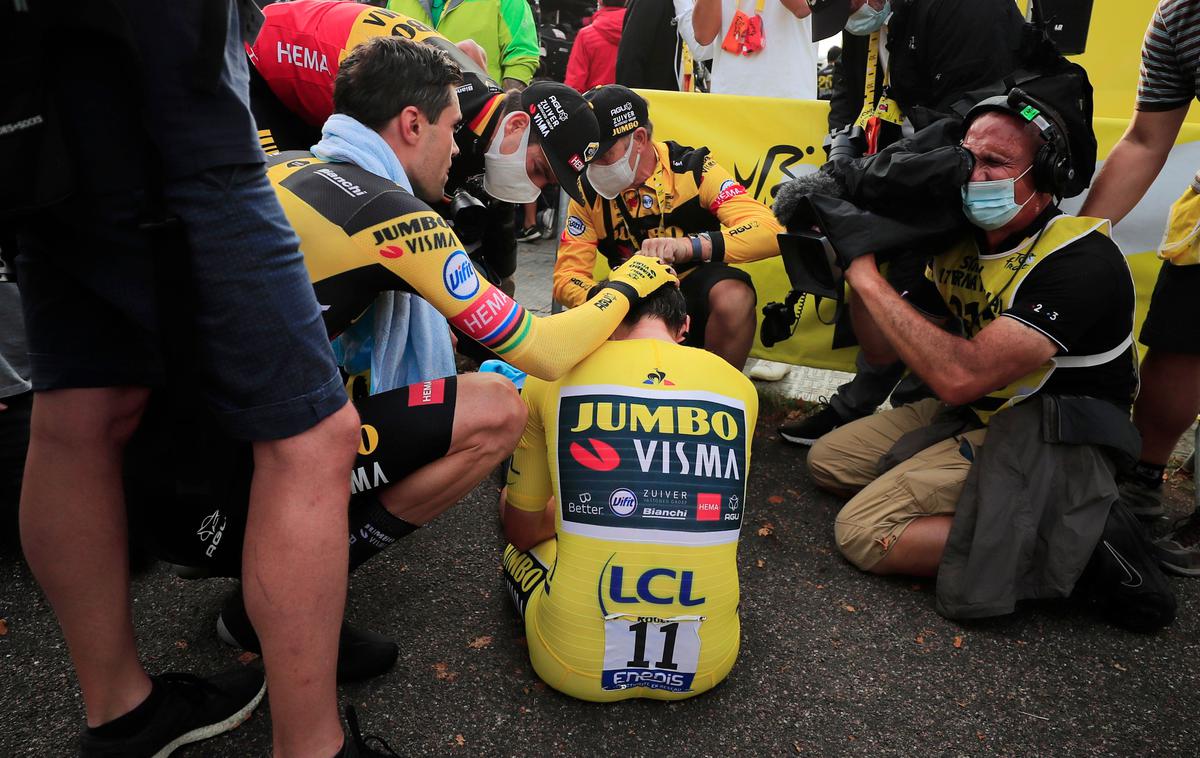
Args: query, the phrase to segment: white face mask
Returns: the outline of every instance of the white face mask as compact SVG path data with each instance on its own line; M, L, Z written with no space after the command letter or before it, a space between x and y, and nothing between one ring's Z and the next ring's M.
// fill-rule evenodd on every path
M500 148L508 121L521 113L515 112L507 115L498 126L491 145L484 156L484 164L485 172L483 182L484 189L490 195L500 201L518 204L523 204L536 201L542 191L529 179L526 168L528 145L532 124L526 127L517 150L509 155L501 153Z
M641 151L636 149L636 145L631 134L629 145L625 155L610 165L589 164L587 171L587 178L599 195L606 199L614 199L623 191L633 185L640 158Z

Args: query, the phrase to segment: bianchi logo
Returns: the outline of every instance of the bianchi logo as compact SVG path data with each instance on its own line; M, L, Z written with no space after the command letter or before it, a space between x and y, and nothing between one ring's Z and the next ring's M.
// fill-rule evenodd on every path
M625 488L620 488L611 492L609 499L609 507L617 516L626 517L632 514L636 511L638 505L638 501L634 492Z

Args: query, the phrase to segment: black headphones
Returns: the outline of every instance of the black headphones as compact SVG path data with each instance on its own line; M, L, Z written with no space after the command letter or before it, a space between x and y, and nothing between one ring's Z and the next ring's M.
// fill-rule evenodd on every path
M980 102L969 110L963 122L968 127L975 117L986 111L1002 111L1013 115L1038 127L1044 142L1039 148L1034 158L1032 169L1034 184L1039 191L1047 192L1058 198L1062 197L1075 175L1068 139L1060 118L1054 111L1042 102L1021 89L1013 87L1008 94L991 97Z

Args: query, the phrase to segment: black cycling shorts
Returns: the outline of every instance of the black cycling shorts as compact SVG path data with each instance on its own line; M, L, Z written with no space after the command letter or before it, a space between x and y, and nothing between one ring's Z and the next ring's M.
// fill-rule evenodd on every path
M1197 317L1196 301L1200 294L1200 265L1179 266L1163 262L1152 296L1148 313L1141 330L1140 341L1152 349L1166 353L1200 354L1200 321Z
M144 421L127 454L126 491L132 533L149 552L171 563L204 568L212 575L239 576L242 545L248 511L253 465L251 445L222 436L212 419L184 399L174 399L160 391L152 400ZM349 482L351 499L396 483L422 467L444 457L451 445L458 379L454 376L404 387L354 401L361 420L359 448Z
M754 286L750 276L744 271L722 262L710 262L699 266L680 279L680 290L684 297L691 322L687 336L682 344L693 347L704 347L704 338L709 312L709 293L714 286L721 281L731 279L743 282L754 292Z

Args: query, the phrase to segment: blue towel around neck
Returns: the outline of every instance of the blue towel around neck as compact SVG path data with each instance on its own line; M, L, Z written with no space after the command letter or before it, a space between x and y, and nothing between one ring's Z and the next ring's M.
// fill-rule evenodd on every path
M371 371L370 393L374 394L407 385L456 374L456 369L448 322L434 307L417 295L394 291L380 294L371 310L335 341L335 352L349 373L358 373L369 367ZM411 193L412 186L397 156L378 133L346 114L334 114L324 123L321 140L312 149L313 154L325 161L352 163L372 173L390 180Z

